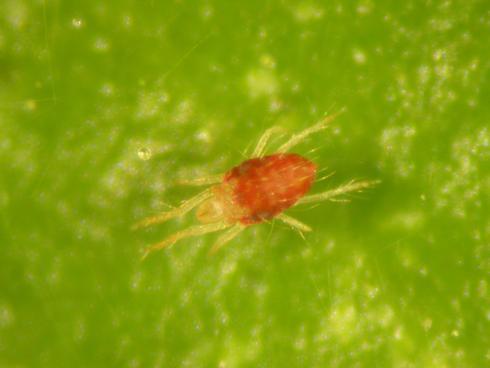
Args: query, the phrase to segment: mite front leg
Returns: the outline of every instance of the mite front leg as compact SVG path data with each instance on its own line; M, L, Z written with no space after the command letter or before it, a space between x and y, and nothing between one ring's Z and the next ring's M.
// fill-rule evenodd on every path
M365 189L370 188L380 183L380 181L357 181L353 180L348 183L322 193L306 196L298 200L297 204L303 204L314 203L327 200L334 201L339 201L338 197L350 193L357 192L361 192Z
M327 116L318 123L310 127L299 133L295 134L276 151L282 153L288 152L291 148L300 143L308 136L322 130L326 129L331 121L332 121L347 109L343 108L339 111L331 115Z
M145 249L142 260L146 258L149 254L157 250L165 248L171 246L179 240L189 237L197 236L205 234L222 230L231 226L229 224L220 222L211 224L201 225L194 226L182 231L176 233L161 242L155 244Z
M285 130L281 127L277 126L273 126L265 131L259 140L257 145L253 153L252 154L251 158L260 158L264 156L265 149L267 144L270 140L273 135L281 132Z
M208 188L204 191L193 197L185 201L178 207L166 212L161 213L157 215L148 217L140 221L133 225L131 229L134 230L142 228L147 227L154 224L162 223L172 218L179 217L185 214L209 198L213 195L211 189Z
M179 179L177 182L178 184L183 185L195 186L210 185L221 183L223 180L224 175L222 174L216 174L218 175L213 175L211 176L192 179Z

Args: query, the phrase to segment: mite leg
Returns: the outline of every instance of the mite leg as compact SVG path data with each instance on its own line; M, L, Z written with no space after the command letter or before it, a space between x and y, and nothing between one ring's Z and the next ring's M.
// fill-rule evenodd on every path
M196 236L218 231L228 228L231 225L224 223L220 222L210 224L193 226L187 229L176 233L164 240L160 242L146 248L142 257L142 260L146 258L149 254L157 250L165 248L171 246L179 240L184 238Z
M282 153L289 151L292 147L296 145L302 141L307 137L312 134L327 128L328 124L345 111L345 107L338 112L333 114L326 117L316 124L310 127L299 133L295 134L276 151Z
M237 224L232 227L219 237L209 252L209 256L215 253L235 237L242 231L245 229L245 225Z
M145 218L133 225L131 229L134 230L150 226L151 225L161 223L175 217L179 217L185 214L213 195L211 189L206 189L206 190L191 198L185 201L178 207L166 212L161 213L157 215Z
M356 192L360 192L365 189L372 187L380 183L380 181L357 181L353 180L348 183L322 193L306 196L298 200L297 204L305 204L328 200L333 201L339 201L338 197L344 195L348 193Z
M218 175L213 175L211 176L192 179L181 179L177 181L178 184L185 185L196 186L207 185L211 185L221 183L223 180L223 174L216 174Z
M282 213L275 217L293 228L301 232L310 232L312 229L307 225L294 218L287 215L283 213Z
M259 140L257 145L251 157L254 158L260 158L264 156L265 149L267 144L271 138L273 134L279 133L284 130L282 127L277 126L273 126L265 131Z
M317 172L318 177L319 178L315 179L315 183L317 183L325 180L335 175L335 171L329 173L321 176L319 176L326 168Z

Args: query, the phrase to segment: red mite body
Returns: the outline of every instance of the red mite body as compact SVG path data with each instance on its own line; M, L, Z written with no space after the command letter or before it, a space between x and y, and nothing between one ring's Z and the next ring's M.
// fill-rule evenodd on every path
M239 207L240 211L233 211L236 218L234 220L246 225L258 223L272 218L295 204L310 188L315 178L316 170L316 164L297 154L287 154L275 154L259 158L252 158L231 169L225 174L223 183L218 187L229 187L225 191L231 195L234 206Z
M251 158L223 174L187 181L192 185L212 185L191 198L183 202L180 206L153 216L145 218L134 225L133 230L164 222L170 219L180 217L195 208L197 218L201 224L180 231L149 247L145 250L143 258L152 252L172 245L181 239L226 230L216 241L209 253L214 253L228 243L250 225L267 221L274 218L292 227L302 234L312 230L308 225L282 212L295 205L330 200L371 187L378 181L359 181L353 180L336 188L320 193L305 196L314 182L317 168L315 164L302 156L288 152L307 137L312 134L326 129L329 123L345 110L342 109L335 114L326 117L317 123L292 136L277 149L277 153L265 156L266 148L273 134L281 128L277 127L267 129L258 141Z

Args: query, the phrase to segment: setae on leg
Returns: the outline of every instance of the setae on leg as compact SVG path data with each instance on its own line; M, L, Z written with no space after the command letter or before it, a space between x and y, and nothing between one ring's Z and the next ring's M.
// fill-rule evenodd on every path
M334 201L338 201L343 199L337 198L346 194L356 192L361 192L365 189L370 188L380 183L380 181L357 181L353 180L348 183L322 193L315 194L303 197L296 204L303 204L314 203L327 200Z

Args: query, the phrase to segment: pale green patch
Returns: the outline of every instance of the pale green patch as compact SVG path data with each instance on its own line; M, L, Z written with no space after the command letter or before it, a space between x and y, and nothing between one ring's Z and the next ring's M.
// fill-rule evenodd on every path
M318 4L311 2L304 1L296 5L296 7L292 9L293 15L296 20L301 23L304 23L312 21L321 19L324 15L324 9Z
M256 69L249 71L246 77L246 86L249 94L251 98L271 97L277 94L279 87L279 83L273 71L266 69Z

